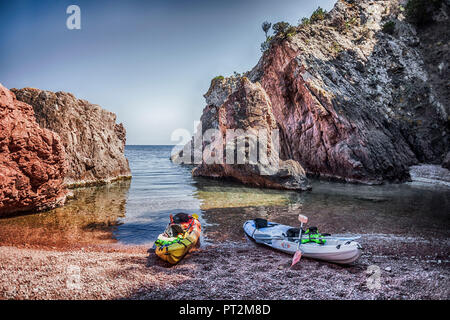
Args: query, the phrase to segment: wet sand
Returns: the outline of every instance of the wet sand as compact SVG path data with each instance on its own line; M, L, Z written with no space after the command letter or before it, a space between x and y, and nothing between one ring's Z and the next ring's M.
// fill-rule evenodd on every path
M298 265L290 269L290 256L256 244L249 240L211 245L195 249L177 265L171 266L161 260L142 246L100 246L66 249L23 248L4 246L0 247L0 299L450 299L449 244L447 240L433 241L417 238L397 237L376 234L363 236L360 242L365 248L362 257L352 266L342 266L303 258ZM366 273L369 267L380 270L379 287L376 287L376 276Z

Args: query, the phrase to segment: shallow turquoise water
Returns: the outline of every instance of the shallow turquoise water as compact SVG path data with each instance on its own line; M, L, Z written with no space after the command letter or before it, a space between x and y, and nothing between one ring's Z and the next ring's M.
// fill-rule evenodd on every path
M198 213L203 227L202 243L224 241L245 242L242 225L245 220L260 217L286 224L297 225L297 215L301 213L309 217L309 225L317 225L321 231L333 233L388 234L448 239L450 235L450 188L443 186L413 183L372 186L313 180L311 192L298 192L251 188L233 182L191 177L191 168L172 164L169 158L172 146L127 146L125 152L130 164L133 177L131 181L125 181L101 187L74 189L74 198L63 207L48 212L4 219L0 219L0 243L23 243L55 245L60 244L118 243L128 245L151 245L158 234L164 230L171 214L179 212Z
M242 225L245 220L259 216L289 224L296 224L298 212L307 215L311 224L318 225L320 229L328 232L402 234L427 236L431 235L448 237L450 228L450 188L415 184L388 184L380 186L372 186L321 181L312 181L313 191L303 193L245 187L237 183L191 177L191 168L172 164L169 159L172 146L127 146L126 154L130 162L133 177L128 194L125 218L120 218L121 224L113 235L123 243L142 243L151 242L165 227L169 214L181 211L199 213L204 226L205 240L213 241L228 240L242 240Z
M114 233L114 237L126 244L139 244L151 242L163 231L169 220L169 215L178 212L196 213L200 215L200 201L196 196L195 182L191 176L189 168L175 165L169 159L172 146L126 146L126 153L133 176L126 201L126 212L125 217L119 219L120 225Z

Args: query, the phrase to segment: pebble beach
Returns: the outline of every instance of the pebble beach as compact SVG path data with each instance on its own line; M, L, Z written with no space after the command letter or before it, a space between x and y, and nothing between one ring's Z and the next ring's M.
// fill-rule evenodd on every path
M294 267L290 268L291 256L255 244L250 239L241 244L227 243L196 248L177 265L172 266L161 260L147 247L92 247L57 249L0 246L0 299L204 299L369 299L450 299L450 273L448 257L448 245L445 241L427 242L421 238L420 244L412 239L398 239L390 245L386 245L386 239L379 235L364 235L361 242L364 246L363 257L348 267L304 258Z

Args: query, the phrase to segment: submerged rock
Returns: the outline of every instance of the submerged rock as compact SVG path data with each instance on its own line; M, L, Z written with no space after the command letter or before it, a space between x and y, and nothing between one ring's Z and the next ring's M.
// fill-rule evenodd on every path
M64 177L67 170L64 148L57 134L49 130L41 128L36 121L33 109L30 105L17 100L14 94L0 84L0 216L16 212L33 211L38 211L56 207L64 203L67 193L64 183Z
M124 155L126 136L125 129L122 124L117 124L115 114L85 100L78 99L71 93L46 91L32 88L12 89L18 100L25 102L33 106L37 121L41 127L49 129L59 134L65 150L69 166L64 182L69 186L75 186L99 184L131 176L128 161Z

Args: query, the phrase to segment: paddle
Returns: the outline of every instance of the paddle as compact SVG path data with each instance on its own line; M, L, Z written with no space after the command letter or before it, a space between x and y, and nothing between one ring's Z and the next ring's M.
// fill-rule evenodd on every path
M299 237L299 241L297 245L297 249L295 253L292 261L291 268L297 263L300 261L302 254L301 249L300 251L300 246L302 238L302 230L303 224L306 224L308 220L308 218L307 217L303 215L299 215L299 217L298 218L301 224L300 223Z

